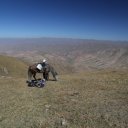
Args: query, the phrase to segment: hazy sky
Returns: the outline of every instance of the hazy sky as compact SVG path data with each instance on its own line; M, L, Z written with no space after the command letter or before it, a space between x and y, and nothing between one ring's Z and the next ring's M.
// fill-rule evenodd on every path
M119 40L128 40L128 0L0 0L0 37L62 37L75 38L96 39Z

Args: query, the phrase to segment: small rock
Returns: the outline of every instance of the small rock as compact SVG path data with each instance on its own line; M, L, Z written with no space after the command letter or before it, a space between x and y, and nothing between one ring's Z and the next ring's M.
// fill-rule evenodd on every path
M64 119L61 120L61 125L63 126L67 126L68 124L66 120Z
M48 110L51 106L52 105L45 105L45 106Z

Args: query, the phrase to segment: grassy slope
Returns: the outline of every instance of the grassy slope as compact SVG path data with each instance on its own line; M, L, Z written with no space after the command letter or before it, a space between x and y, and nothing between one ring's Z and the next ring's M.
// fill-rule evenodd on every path
M27 67L26 64L15 58L6 56L0 55L0 75L16 76L25 76L26 75L26 71ZM6 68L8 73L9 74L7 74L1 70L4 68Z
M64 127L73 128L123 128L128 127L128 93L128 73L124 72L99 71L101 72L95 72L80 74L68 75L64 75L60 76L60 80L57 82L52 81L48 81L46 86L43 88L27 87L25 83L25 78L21 78L17 79L13 78L0 78L0 110L0 128L34 128L66 128Z

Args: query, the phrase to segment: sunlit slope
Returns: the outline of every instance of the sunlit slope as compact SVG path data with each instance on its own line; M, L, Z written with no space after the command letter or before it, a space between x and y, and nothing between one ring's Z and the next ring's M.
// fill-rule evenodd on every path
M0 55L0 75L3 76L1 75L6 76L20 76L24 77L26 74L27 69L27 65L21 61L15 58L6 56Z

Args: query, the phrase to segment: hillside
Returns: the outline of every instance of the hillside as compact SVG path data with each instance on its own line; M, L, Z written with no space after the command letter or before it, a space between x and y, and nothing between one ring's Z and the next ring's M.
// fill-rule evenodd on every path
M24 78L12 79L8 78L0 78L0 102L1 100L0 109L0 128L14 128L14 127L18 128L22 127L23 128L128 128L128 103L127 105L128 98L128 73L120 71L121 72L105 71L98 71L96 72L88 72L81 74L61 75L59 81L55 82L56 81L48 81L43 88L32 87L28 87L25 82Z
M87 40L67 40L63 39L63 43L59 42L62 39L55 39L54 42L42 44L42 39L38 43L35 38L35 42L30 42L33 40L25 40L26 44L24 43L22 44L23 39L21 40L15 40L15 43L13 39L11 40L4 40L5 42L0 45L3 47L4 51L1 50L0 61L0 102L1 100L0 109L0 128L21 128L19 127L26 128L124 128L128 127L128 107L127 103L128 99L128 72L127 74L128 66L128 42L107 42ZM57 71L59 75L59 81L52 81L52 78L50 74L51 81L47 81L45 86L42 88L32 87L28 87L26 83L27 72L28 64L30 64L41 61L45 57L49 63L53 65ZM9 41L13 41L10 45Z
M94 70L107 69L111 69L115 70L122 69L127 70L128 68L128 42L126 41L113 41L93 40L75 39L71 39L51 38L32 38L28 39L0 39L1 50L1 54L5 54L11 56L19 58L26 62L30 64L37 62L39 62L44 58L46 58L57 70L60 74L67 73L79 72L83 72L89 70L89 71Z
M0 76L15 76L19 77L17 76L21 77L26 76L27 70L27 65L21 61L15 58L6 56L0 55Z

